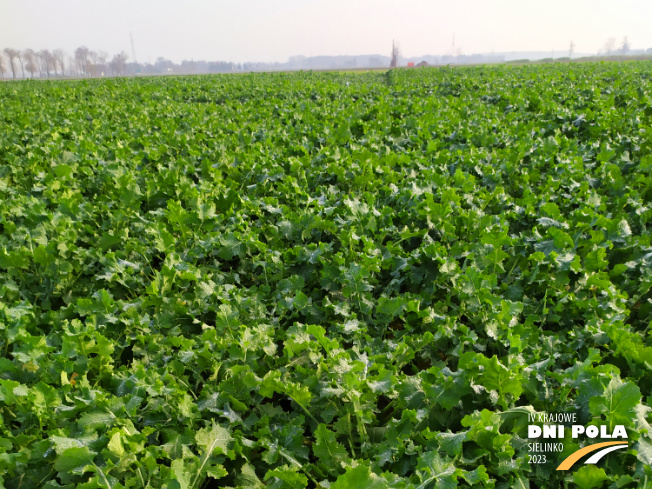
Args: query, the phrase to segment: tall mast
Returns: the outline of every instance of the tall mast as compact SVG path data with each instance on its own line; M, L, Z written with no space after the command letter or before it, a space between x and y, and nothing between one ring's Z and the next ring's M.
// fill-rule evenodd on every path
M137 61L135 47L133 36L132 32L130 30L130 37L131 49L131 53L133 58L133 62L136 63L137 63Z

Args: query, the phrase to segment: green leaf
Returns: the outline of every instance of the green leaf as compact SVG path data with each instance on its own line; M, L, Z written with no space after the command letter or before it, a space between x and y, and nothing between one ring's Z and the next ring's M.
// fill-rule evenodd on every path
M80 474L84 472L86 467L92 464L96 453L90 450L86 447L75 447L64 450L57 458L54 466L57 471L62 472L70 472Z
M437 434L437 439L442 449L446 452L448 456L453 457L461 454L463 442L466 440L466 432L453 433L447 432L449 433L441 433Z
M242 256L243 244L234 233L230 233L219 240L222 246L218 253L220 257L226 260L230 260L235 256Z
M223 465L219 464L215 464L206 468L206 475L211 477L215 479L220 479L228 475L228 471L224 467Z
M186 468L185 461L182 459L179 459L172 461L171 466L172 474L176 477L172 480L177 483L177 489L192 489L195 484L191 485L191 475Z
M471 471L463 471L462 476L471 486L482 483L483 485L488 483L490 479L489 475L485 466L481 465L475 469Z
M335 482L331 485L331 489L385 489L389 488L387 480L371 472L370 468L367 466L360 465L352 469L347 470L344 474L340 475Z
M631 229L627 220L623 219L618 224L618 232L621 237L628 237L632 235L632 233Z
M629 426L636 415L636 407L641 401L641 393L638 386L630 382L624 382L620 379L612 378L602 394L602 395L591 398L589 402L589 407L592 415L597 416L604 414L612 427L617 424Z
M1 401L8 405L14 405L17 401L17 397L14 391L20 387L20 383L15 381L9 380L0 379L0 401Z
M265 475L264 480L266 481L275 478L279 479L287 484L287 487L292 488L303 488L307 487L308 479L304 474L299 473L297 467L283 466L283 467L268 471Z
M328 429L325 424L319 424L315 432L315 442L313 446L313 451L318 460L322 464L332 473L339 473L343 462L348 459L348 454L344 446L337 441L336 434Z
M584 265L587 271L599 271L604 269L608 266L608 262L606 259L606 250L603 248L598 248L589 252L586 256L584 261Z
M125 453L124 447L122 443L122 439L120 433L121 432L117 432L112 435L107 446L110 452L114 454L119 457L122 457Z
M463 471L455 467L453 460L445 456L442 458L437 451L429 451L421 455L417 464L416 469L421 482L417 489L424 489L433 483L435 487L443 489L453 489L458 486L457 478L462 475Z
M50 440L54 443L56 453L60 455L66 450L70 448L78 447L82 447L86 444L82 440L74 438L63 437L57 436L50 436Z
M245 463L242 467L239 474L236 478L236 483L244 488L251 489L264 489L265 485L263 483L256 474L254 466L249 463Z
M93 413L89 413L85 414L79 419L78 424L81 428L87 428L93 430L103 429L112 425L116 419L114 415L110 413L104 412L97 412Z
M196 435L197 444L207 453L212 455L219 454L227 454L228 446L233 439L233 437L229 434L228 430L215 423L210 430L207 428L199 430Z
M573 482L583 489L591 489L603 486L603 482L610 479L606 474L605 470L594 465L585 465L575 471L572 477Z
M430 400L437 405L447 410L452 409L459 404L463 396L473 392L467 378L462 372L456 372L449 375L438 374L432 378L428 377L428 382L424 383L423 388Z
M223 454L227 454L229 444L234 440L228 430L214 423L211 429L205 428L198 431L195 437L197 445L203 449L203 454L199 464L193 484L195 487L197 484L206 469L209 460L211 456Z
M511 394L513 400L518 399L522 392L521 378L519 374L506 367L499 362L496 356L485 362L485 369L480 377L482 384L488 389L498 391L502 399L507 394ZM503 407L507 409L507 401L503 401Z

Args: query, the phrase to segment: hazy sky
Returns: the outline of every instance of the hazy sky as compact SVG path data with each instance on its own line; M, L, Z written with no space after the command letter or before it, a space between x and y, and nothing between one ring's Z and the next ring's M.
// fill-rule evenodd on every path
M466 54L506 51L554 51L561 57L573 39L577 53L594 53L603 47L608 38L615 38L617 47L627 35L632 48L652 48L652 0L642 0L317 0L101 0L0 0L0 47L47 49L63 48L70 54L80 45L112 55L124 49L133 61L129 37L133 33L137 60L154 62L159 55L177 62L183 59L234 61L285 61L291 55L390 54L393 38L399 43L402 55L407 56L451 54L453 35L456 49Z

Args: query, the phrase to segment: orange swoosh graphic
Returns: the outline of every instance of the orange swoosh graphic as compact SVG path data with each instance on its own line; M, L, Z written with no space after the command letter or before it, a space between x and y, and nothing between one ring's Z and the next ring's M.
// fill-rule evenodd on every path
M618 445L627 445L627 442L603 442L601 443L593 444L580 449L570 455L558 466L556 470L567 470L571 468L579 459L588 454L601 448L609 446Z

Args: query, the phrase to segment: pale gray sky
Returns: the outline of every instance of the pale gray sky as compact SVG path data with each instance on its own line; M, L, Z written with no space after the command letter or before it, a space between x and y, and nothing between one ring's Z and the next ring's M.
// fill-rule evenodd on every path
M124 49L131 57L129 34L133 32L137 57L140 62L154 61L159 55L179 63L182 59L234 61L286 61L291 55L390 54L392 39L398 40L403 56L450 54L454 34L456 47L464 54L506 51L567 51L571 40L575 41L575 52L597 52L611 36L619 47L624 36L628 36L632 48L652 48L652 0L350 0L174 0L0 0L0 47L47 49L63 48L70 54L80 45L112 55Z

